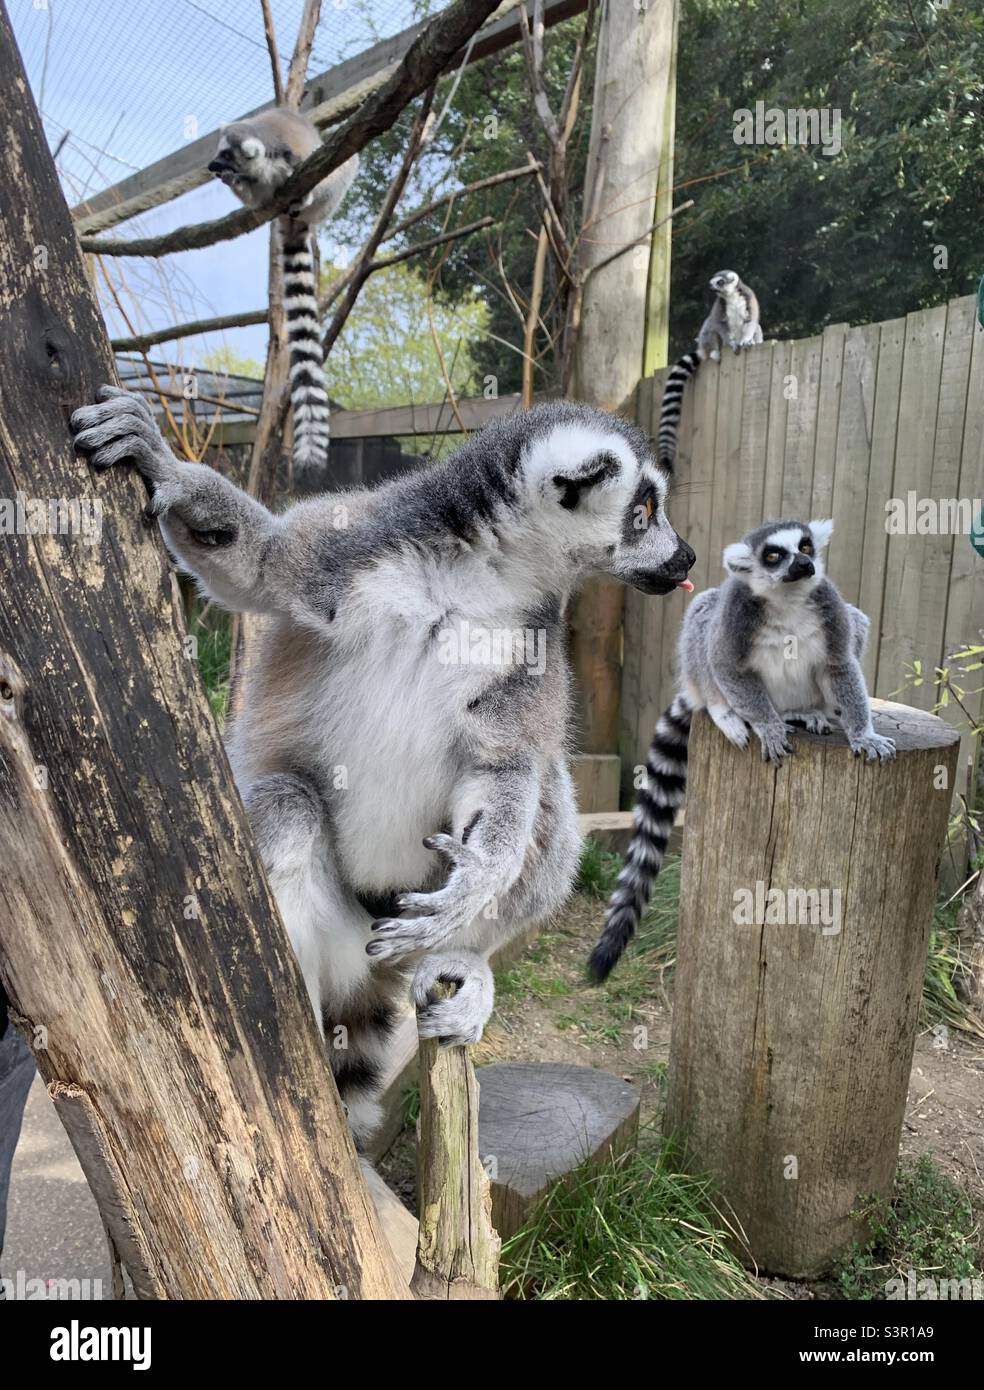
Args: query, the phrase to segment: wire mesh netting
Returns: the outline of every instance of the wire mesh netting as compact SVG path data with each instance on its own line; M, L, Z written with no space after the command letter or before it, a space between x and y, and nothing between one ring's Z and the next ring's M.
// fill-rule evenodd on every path
M272 77L259 0L172 0L166 6L144 0L10 0L9 10L21 54L70 203L77 202L176 150L183 144L272 99ZM440 8L440 0L324 0L308 70L310 75L321 73ZM269 0L285 74L303 10L303 0Z

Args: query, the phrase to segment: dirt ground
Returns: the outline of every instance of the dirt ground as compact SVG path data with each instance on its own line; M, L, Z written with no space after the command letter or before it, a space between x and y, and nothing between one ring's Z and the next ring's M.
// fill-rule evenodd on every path
M585 978L584 963L600 929L605 907L601 900L579 896L538 937L511 969L497 975L497 1005L482 1043L474 1049L476 1066L499 1061L564 1062L593 1066L612 1072L641 1087L643 1122L658 1119L663 1103L670 1037L671 1005L660 970L641 953L624 959L605 987L592 986ZM931 1153L949 1175L968 1187L976 1202L984 1207L984 1042L940 1027L921 1029L916 1044L901 1146L903 1156ZM381 1164L379 1170L409 1206L414 1202L414 1139L408 1130ZM831 1296L828 1289L768 1280L769 1286L791 1298Z

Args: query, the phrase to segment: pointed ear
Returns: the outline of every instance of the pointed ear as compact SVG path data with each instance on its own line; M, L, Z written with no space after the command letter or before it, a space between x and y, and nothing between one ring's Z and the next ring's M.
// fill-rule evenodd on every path
M726 547L723 553L723 562L727 571L732 574L748 573L752 568L754 556L752 550L744 541L733 543Z
M822 550L828 543L834 527L833 520L814 520L809 523L809 528L817 551Z
M568 471L553 474L552 485L557 489L560 505L568 511L578 507L587 495L597 486L620 472L619 460L610 452L603 450L581 460Z

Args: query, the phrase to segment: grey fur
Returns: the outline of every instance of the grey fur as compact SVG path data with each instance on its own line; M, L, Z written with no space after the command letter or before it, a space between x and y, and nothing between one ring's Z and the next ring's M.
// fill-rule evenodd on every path
M870 621L860 610L845 602L823 570L821 555L833 528L830 522L775 521L763 524L723 552L729 578L719 587L702 593L690 604L679 637L679 690L671 707L658 723L647 761L647 779L637 798L633 839L609 907L605 928L591 958L590 969L597 979L607 976L634 932L660 868L676 809L685 797L688 732L693 712L704 709L733 745L746 747L750 730L758 737L763 757L777 765L793 751L788 737L794 720L815 733L828 733L835 723L841 727L854 754L870 760L894 758L895 743L874 732L861 662Z
M326 461L330 434L328 397L324 387L324 365L312 234L315 226L333 216L358 172L358 155L354 155L309 192L283 221L283 266L294 430L293 457L295 476L322 469ZM222 128L216 153L208 167L249 207L258 208L267 205L297 166L321 145L317 127L305 116L286 108L276 108Z
M583 577L603 572L652 593L668 592L685 578L694 556L665 517L666 482L641 431L624 419L559 402L490 425L448 460L371 490L309 499L276 517L207 466L181 462L167 448L143 399L103 387L99 404L75 412L76 443L98 468L132 460L154 488L151 506L171 550L217 602L267 615L261 652L247 674L240 713L228 739L230 758L358 1139L370 1135L396 1007L413 991L423 1034L460 1042L478 1037L493 1005L487 955L521 929L558 908L570 890L580 854L568 760L571 714L562 610ZM480 623L492 632L534 632L541 647L534 662L452 659L464 625ZM452 1000L428 997L435 980L451 976L460 986Z
M709 283L715 293L713 305L699 332L695 352L684 354L670 369L665 382L657 439L657 453L661 466L670 472L673 468L684 393L687 383L696 373L701 362L709 358L719 360L723 346L727 344L736 353L747 347L763 342L758 301L753 291L733 271L725 270L714 274Z

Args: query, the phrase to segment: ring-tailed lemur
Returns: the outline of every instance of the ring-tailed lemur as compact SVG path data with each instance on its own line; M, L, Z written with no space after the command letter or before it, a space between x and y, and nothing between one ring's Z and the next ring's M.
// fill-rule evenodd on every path
M411 977L421 1035L461 1043L477 1040L493 1006L488 952L567 898L580 856L575 804L566 758L570 718L562 610L575 587L589 573L605 573L652 595L683 585L695 557L665 516L666 481L642 432L625 420L582 406L559 402L492 423L446 460L369 490L305 499L277 517L209 467L175 459L142 399L107 386L96 404L74 412L75 443L98 468L132 460L153 487L151 509L171 550L211 598L232 609L268 614L260 657L249 665L241 710L228 741L231 761L357 1137L371 1134L389 1032ZM451 999L429 998L438 978L459 984Z
M324 387L324 362L312 240L313 228L333 215L358 174L358 155L354 155L319 183L285 218L282 249L294 434L292 458L297 475L319 467L326 462L330 430L328 397ZM307 117L287 108L276 108L222 128L216 153L208 167L247 207L258 208L267 204L299 164L320 146L318 129Z
M704 592L689 606L679 637L679 688L675 699L657 723L647 760L646 781L638 792L634 815L634 834L609 905L605 927L588 963L591 972L599 981L609 974L633 935L659 873L676 813L685 797L689 732L693 713L703 709L731 742L741 749L748 745L748 725L759 739L763 757L778 765L790 750L788 721L796 721L817 734L830 732L836 718L853 752L870 760L894 758L895 743L874 732L861 661L869 625L866 615L845 601L825 574L820 554L832 533L831 521L765 523L723 552L729 576L721 586Z
M745 347L761 344L763 340L758 302L754 293L733 271L725 270L714 275L709 283L715 293L713 305L699 332L695 351L683 355L669 371L665 384L657 440L657 452L662 467L672 470L675 457L677 436L684 392L688 381L694 376L701 362L707 359L719 360L725 343L736 353Z

